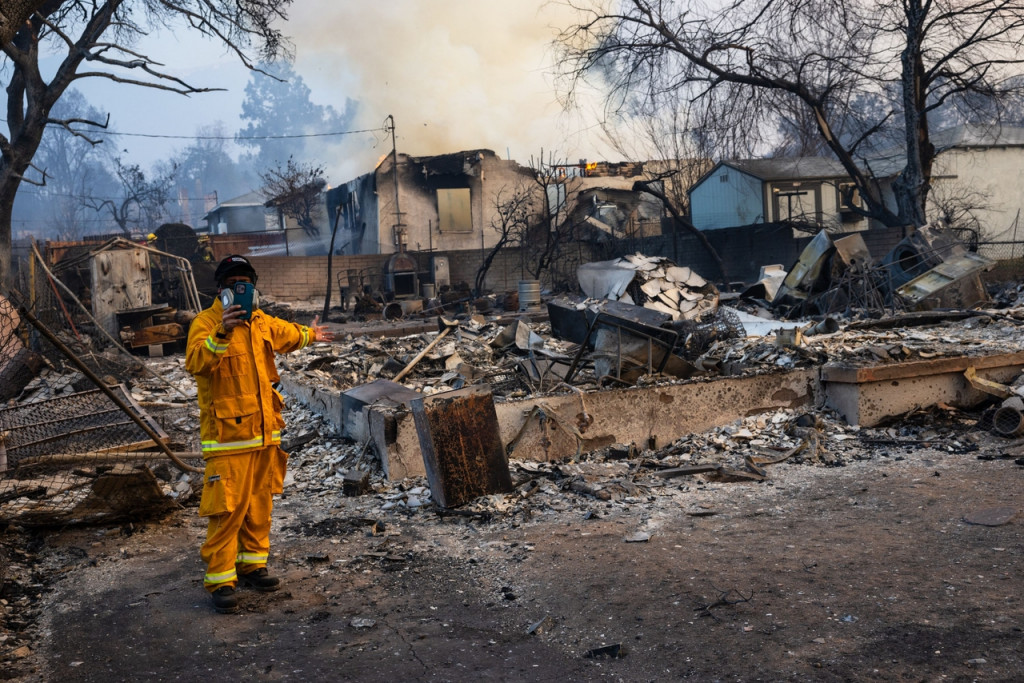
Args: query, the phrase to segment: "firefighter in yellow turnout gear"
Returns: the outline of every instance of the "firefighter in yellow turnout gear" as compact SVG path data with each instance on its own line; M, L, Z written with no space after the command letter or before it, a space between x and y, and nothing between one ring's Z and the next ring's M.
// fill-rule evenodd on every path
M279 380L274 354L298 350L314 341L330 341L334 336L314 318L310 327L288 322L261 312L256 302L250 312L237 303L231 303L232 296L220 296L192 321L187 341L186 368L196 379L200 412L200 434L206 467L199 514L209 519L206 539L200 554L207 567L203 585L211 593L215 610L226 613L238 610L234 588L239 583L264 591L278 590L281 581L267 572L273 494L281 494L288 455L281 449L282 399L274 386ZM257 274L247 259L234 254L222 260L215 273L219 294L237 290L243 303L253 290Z

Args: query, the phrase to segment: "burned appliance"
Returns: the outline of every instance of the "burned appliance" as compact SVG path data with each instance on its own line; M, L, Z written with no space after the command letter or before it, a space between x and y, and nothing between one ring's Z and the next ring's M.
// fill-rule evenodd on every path
M409 298L419 296L419 284L416 260L403 250L393 254L385 264L385 281L387 289L392 292L395 298Z

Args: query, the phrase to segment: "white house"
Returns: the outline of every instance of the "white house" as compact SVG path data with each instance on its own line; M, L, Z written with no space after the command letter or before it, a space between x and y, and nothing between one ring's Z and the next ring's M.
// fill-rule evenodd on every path
M692 224L700 230L708 230L753 224L792 221L849 231L867 228L867 222L844 203L843 194L850 179L838 161L819 157L732 160L719 162L693 185L689 190Z
M960 223L968 223L975 219L981 242L1007 242L1024 240L1024 218L1021 214L1024 207L1024 127L960 125L931 135L937 154L933 170L933 182L926 211L929 221L940 221L951 212L959 212ZM894 207L890 181L903 166L901 158L896 169L872 168L877 176L888 175L890 180L881 184L887 203ZM980 248L995 258L1004 258L999 244Z

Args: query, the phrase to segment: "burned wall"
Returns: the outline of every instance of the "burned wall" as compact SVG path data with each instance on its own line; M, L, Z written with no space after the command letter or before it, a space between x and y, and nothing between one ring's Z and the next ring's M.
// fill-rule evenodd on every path
M370 172L338 187L327 191L325 198L328 216L333 218L337 215L337 233L335 239L335 251L344 254L377 254L381 252L380 205L377 189L377 175Z
M495 205L498 195L506 196L520 187L530 187L530 171L513 161L502 160L489 150L473 150L429 157L414 157L399 154L398 174L399 182L398 201L405 244L408 251L447 251L490 247L497 241L499 233L491 227L496 217ZM394 168L389 157L383 161L376 171L377 196L379 200L380 253L390 253L399 249L394 229L397 222L395 204Z
M744 228L724 229L705 233L726 264L729 281L750 282L756 280L762 265L780 264L787 269L797 260L810 238L793 238L790 228L752 226ZM323 297L327 287L326 256L252 257L260 276L259 289L269 297L285 300L308 300ZM719 279L717 266L697 239L688 234L680 233L674 238L669 234L618 241L596 247L580 245L588 260L606 260L639 251L649 256L664 256L713 280ZM364 254L360 255L336 255L332 261L334 295L338 294L338 274L354 270L365 283L378 288L383 287L383 267L390 254ZM526 277L519 249L510 247L501 250L488 272L484 288L494 292L516 291L519 280ZM432 255L448 257L451 283L473 283L484 255L478 245L474 248L459 250L435 250ZM858 233L864 240L874 258L879 260L904 238L905 229L901 228L882 228ZM421 282L431 282L431 252L411 250L408 255L417 262Z
M321 298L325 295L327 284L327 256L258 256L250 258L259 275L259 290L272 299L287 301L306 301ZM335 255L332 261L333 298L339 296L339 279L344 279L347 286L349 273L354 271L361 282L373 288L382 289L384 285L383 267L390 255L364 254L360 255ZM519 280L523 278L519 249L503 249L492 264L485 281L485 289L496 292L516 291ZM448 256L450 280L453 285L462 282L472 285L483 256L478 248L473 250L433 252L433 256ZM410 251L409 256L417 262L421 282L430 282L431 253Z

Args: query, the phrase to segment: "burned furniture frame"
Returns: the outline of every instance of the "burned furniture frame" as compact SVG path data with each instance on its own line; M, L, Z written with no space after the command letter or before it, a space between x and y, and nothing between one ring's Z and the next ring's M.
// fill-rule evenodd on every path
M674 330L653 326L639 321L610 314L605 311L598 311L588 326L586 337L582 342L565 376L565 382L570 383L575 376L583 356L590 346L592 336L600 325L615 328L617 335L617 359L615 380L621 382L622 358L622 343L623 329L629 335L647 340L647 368L649 373L663 372L679 340L679 333ZM654 345L664 348L664 353L655 368L654 359Z

